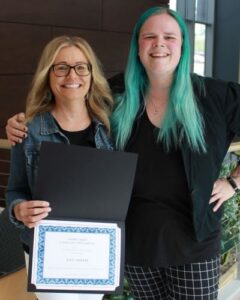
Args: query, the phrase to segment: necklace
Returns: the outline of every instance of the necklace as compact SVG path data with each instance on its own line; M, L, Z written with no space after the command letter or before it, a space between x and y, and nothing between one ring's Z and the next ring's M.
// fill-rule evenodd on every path
M155 115L159 113L159 111L156 106L154 102L153 101L152 99L151 102L153 107L153 111Z

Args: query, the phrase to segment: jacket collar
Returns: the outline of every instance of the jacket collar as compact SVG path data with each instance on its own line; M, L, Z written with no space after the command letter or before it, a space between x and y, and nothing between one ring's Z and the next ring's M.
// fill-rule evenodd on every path
M51 113L52 112L45 112L40 115L40 134L43 135L47 135L56 133L60 131L56 123L54 118ZM104 124L98 120L94 117L92 121L94 123L95 133L100 127L104 127Z
M40 134L43 135L47 135L56 133L60 131L51 113L52 112L45 112L40 115Z

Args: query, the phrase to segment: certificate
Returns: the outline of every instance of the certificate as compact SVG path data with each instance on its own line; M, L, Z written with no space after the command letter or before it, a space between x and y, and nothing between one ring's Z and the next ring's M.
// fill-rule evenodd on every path
M121 239L121 230L117 223L85 222L77 221L41 220L35 228L32 255L32 266L31 283L38 289L48 290L85 291L115 291L119 285L120 279Z
M57 143L43 142L41 146L40 157L37 178L33 193L33 199L43 199L49 202L52 209L47 218L41 221L34 230L33 242L30 243L30 254L28 278L28 291L51 292L82 293L86 292L90 293L121 294L123 290L124 276L125 244L125 220L131 196L137 160L136 154L119 151L110 151L80 146Z

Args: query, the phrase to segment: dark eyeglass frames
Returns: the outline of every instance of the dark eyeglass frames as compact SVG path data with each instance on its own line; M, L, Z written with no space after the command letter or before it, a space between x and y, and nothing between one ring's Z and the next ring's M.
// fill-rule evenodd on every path
M61 77L68 76L72 68L73 69L74 69L76 74L80 76L88 76L91 72L91 65L86 63L80 63L73 66L67 65L69 64L65 64L59 63L61 64L55 64L51 67L54 73L57 77Z

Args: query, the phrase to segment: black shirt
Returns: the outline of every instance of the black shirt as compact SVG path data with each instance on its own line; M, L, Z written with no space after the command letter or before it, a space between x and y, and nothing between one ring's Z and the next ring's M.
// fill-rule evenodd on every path
M179 149L172 148L167 152L161 142L156 142L157 129L149 120L146 112L144 112L125 150L139 154L138 163L132 196L126 222L126 263L133 265L139 265L149 267L163 267L203 261L216 256L219 252L219 247L220 229L210 235L210 237L202 242L198 242L195 237L192 216L191 198L185 173L181 152Z
M94 136L94 129L91 123L86 129L79 131L67 131L61 128L58 123L58 125L61 131L68 139L70 143L70 144L77 145L92 147L95 147Z

